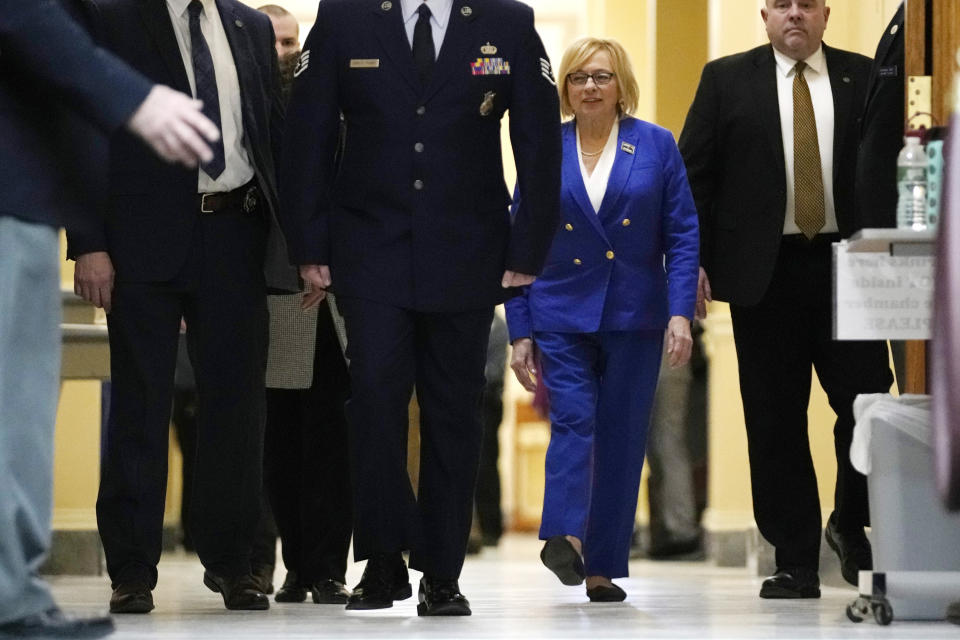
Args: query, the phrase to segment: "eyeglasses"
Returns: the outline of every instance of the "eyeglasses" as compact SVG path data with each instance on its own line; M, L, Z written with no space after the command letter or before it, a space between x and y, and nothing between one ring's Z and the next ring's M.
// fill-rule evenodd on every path
M590 74L585 72L575 72L567 74L567 79L572 85L581 86L586 84L587 80L592 78L594 82L597 86L602 86L606 85L615 77L615 73L604 71L601 71Z

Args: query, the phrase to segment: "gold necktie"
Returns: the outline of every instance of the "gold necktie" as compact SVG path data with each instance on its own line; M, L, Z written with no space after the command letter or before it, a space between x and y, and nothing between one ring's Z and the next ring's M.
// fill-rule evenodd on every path
M808 86L803 76L803 71L807 65L801 61L796 64L793 86L794 150L795 223L808 239L812 239L825 224L824 187L815 116Z

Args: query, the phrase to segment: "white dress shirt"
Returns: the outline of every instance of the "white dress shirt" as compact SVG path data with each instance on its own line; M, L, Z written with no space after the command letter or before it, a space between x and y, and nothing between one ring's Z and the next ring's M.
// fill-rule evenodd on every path
M619 121L615 120L610 132L606 143L592 173L588 172L583 160L579 127L576 127L576 140L577 152L582 179L595 214L599 212L604 197L615 160L618 146Z
M824 188L825 224L820 233L838 232L834 202L833 183L834 102L826 60L821 46L807 59L804 74L810 93L815 117ZM793 96L794 66L797 62L774 48L777 71L777 87L786 173L786 207L783 231L784 235L801 233L795 222Z
M400 0L405 30L409 42L412 48L415 25L419 17L418 9L421 4L427 4L432 13L430 21L435 51L435 58L437 57L441 48L448 25L453 4L453 0Z
M200 16L200 27L212 56L217 85L221 118L221 130L225 154L225 170L215 181L201 169L198 173L198 193L230 191L242 186L251 180L255 173L243 143L243 127L238 76L227 36L214 0L200 0L203 6ZM193 96L197 96L193 66L188 7L191 0L166 0L177 41Z

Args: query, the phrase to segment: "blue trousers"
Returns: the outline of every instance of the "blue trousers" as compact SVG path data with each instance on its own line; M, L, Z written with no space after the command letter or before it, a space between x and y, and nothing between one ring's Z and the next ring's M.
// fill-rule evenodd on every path
M0 624L38 613L55 606L51 594L37 573L49 550L51 534L54 434L60 366L60 301L56 230L49 226L24 222L14 217L0 215Z
M546 457L546 482L540 539L558 535L574 535L582 541L586 573L611 578L627 576L630 539L634 521L650 413L660 367L663 331L656 330L579 333L535 332L534 339L541 352L541 366L550 401L551 438Z

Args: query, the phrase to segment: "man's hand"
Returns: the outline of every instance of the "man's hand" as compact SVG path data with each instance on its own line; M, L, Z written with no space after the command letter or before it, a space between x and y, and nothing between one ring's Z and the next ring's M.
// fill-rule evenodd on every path
M304 296L301 307L304 311L320 303L326 297L326 288L330 286L332 281L328 265L300 265L299 270L301 278L310 285L310 289Z
M712 302L712 293L708 277L702 266L699 270L695 318L701 320L707 317L707 313L706 303Z
M532 339L528 338L521 338L514 341L512 347L511 368L514 372L517 379L525 390L535 392L537 387L536 378L536 369L533 344Z
M674 316L670 318L666 332L666 350L670 366L676 368L685 365L689 360L691 356L693 343L690 325L690 320L682 316Z
M76 260L74 279L74 293L97 307L103 308L108 314L111 310L112 300L112 293L115 272L108 252L99 251L80 255Z
M127 129L144 140L163 160L182 164L190 168L196 167L199 162L208 162L214 155L206 141L213 142L221 136L217 128L201 111L202 103L182 93L162 85L155 85L146 98L127 123Z
M520 287L532 284L535 280L536 276L514 272L509 270L508 270L504 272L501 284L503 288Z

